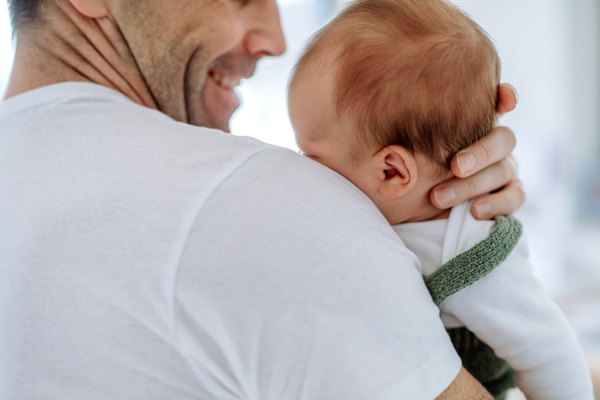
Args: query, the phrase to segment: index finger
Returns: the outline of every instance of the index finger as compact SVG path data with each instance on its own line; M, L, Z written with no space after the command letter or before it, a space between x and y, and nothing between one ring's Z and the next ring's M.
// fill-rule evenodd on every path
M513 132L509 129L505 127L497 127L487 136L465 149L456 154L452 159L451 164L452 171L456 177L463 178L470 176L495 163L509 156L516 146L516 138Z

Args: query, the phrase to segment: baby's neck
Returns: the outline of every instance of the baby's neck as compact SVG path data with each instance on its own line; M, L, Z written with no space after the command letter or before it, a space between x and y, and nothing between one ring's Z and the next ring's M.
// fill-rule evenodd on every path
M399 223L404 223L421 222L435 220L443 219L447 219L450 215L451 209L445 210L440 210L435 208L429 212L401 222Z
M395 225L403 223L407 223L420 222L448 218L450 214L450 210L441 210L435 207L429 199L429 190L424 190L420 188L415 188L405 195L399 198L386 201L376 201L373 199L380 210L391 225Z
M380 208L380 209L388 221L392 225L396 225L404 223L411 223L428 221L448 218L451 210L440 210L432 206L415 212L409 213L403 212L408 210L404 210L401 212L389 212Z

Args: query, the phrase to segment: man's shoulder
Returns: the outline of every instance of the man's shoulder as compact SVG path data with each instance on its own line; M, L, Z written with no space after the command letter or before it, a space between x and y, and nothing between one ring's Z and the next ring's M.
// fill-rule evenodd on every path
M62 161L59 170L52 172L52 176L74 176L86 181L112 179L111 192L128 192L127 203L154 208L160 203L170 208L200 208L218 188L232 198L224 204L245 205L234 200L244 188L246 196L259 195L264 188L270 194L262 200L272 205L274 211L280 206L288 210L296 207L313 207L313 214L328 213L340 207L348 211L368 209L368 213L379 216L379 212L364 194L338 174L290 150L273 146L250 137L236 136L216 130L178 122L159 111L140 106L114 90L98 85L82 83L65 83L37 89L10 100L0 106L0 118L4 120L23 150L20 158L30 158L42 170L50 173L47 160L34 157L41 152L60 155ZM99 200L105 198L96 192L100 185L90 186L91 196Z
M341 223L340 227L373 228L377 231L392 231L375 205L353 184L332 170L291 150L271 145L250 137L232 135L218 130L195 126L175 121L161 112L136 105L127 100L99 96L89 97L85 103L76 97L64 102L66 114L87 132L102 130L101 134L107 136L112 145L102 155L114 159L116 167L124 175L131 174L139 187L162 186L174 195L168 197L188 197L187 212L190 217L195 214L210 218L217 215L221 219L239 209L246 213L254 213L263 206L267 208L264 218L279 224L291 224L311 232L325 232L319 223ZM213 213L201 213L208 204L213 204ZM219 199L216 203L210 201L213 196ZM70 106L79 108L75 114Z
M258 151L270 145L251 138L236 137L218 130L195 126L174 120L162 112L139 105L117 91L101 85L81 82L65 82L36 89L19 95L0 104L0 117L9 130L19 130L24 139L40 133L48 136L49 132L61 132L53 140L69 140L76 148L80 143L91 142L96 138L100 138L114 149L127 147L130 155L135 156L136 152L143 153L152 152L151 156L158 156L161 152L163 160L174 154L178 159L203 156L208 153L218 153L221 149L230 154L248 151Z
M349 181L334 171L316 162L287 149L273 146L257 152L245 162L233 173L223 183L218 196L234 195L243 193L247 196L256 196L264 203L271 203L273 214L279 208L286 210L309 207L311 215L315 217L321 215L330 217L339 216L346 220L350 217L355 220L374 217L382 225L388 225L378 209L367 196Z
M258 194L263 189L270 193L268 199L262 199L275 205L285 203L286 208L292 207L297 203L308 201L315 207L313 213L318 214L326 208L345 207L367 208L371 214L380 216L380 212L364 193L343 177L330 169L289 149L268 144L251 137L234 135L217 130L177 122L153 110L143 110L144 117L127 121L128 117L124 114L122 127L126 129L125 135L139 136L140 150L144 154L155 154L156 160L160 160L164 163L187 163L190 176L211 175L210 181L214 184L213 190L220 188L225 192L231 187L233 200L245 188L247 195ZM135 133L128 128L133 125Z
M273 147L255 154L223 180L198 209L193 228L203 239L191 242L206 243L217 232L227 232L228 241L234 237L233 232L240 236L234 241L237 250L250 246L240 254L268 254L268 259L275 260L283 253L288 255L295 254L298 260L306 256L319 259L318 263L339 263L343 260L348 265L355 263L389 264L399 268L416 265L416 258L403 245L381 213L365 194L340 175L316 162L286 149ZM215 248L223 244L222 240L214 244Z
M51 111L55 114L65 113L65 117L77 122L75 129L88 130L92 128L97 131L102 129L102 134L110 136L115 140L117 145L121 142L134 143L147 149L154 147L167 158L172 151L180 158L185 157L202 157L208 154L227 154L232 155L238 152L256 152L272 146L252 138L232 135L219 130L193 125L175 120L160 111L140 106L128 100L118 98L115 92L101 96L80 98L75 96L61 103L63 108L56 107Z

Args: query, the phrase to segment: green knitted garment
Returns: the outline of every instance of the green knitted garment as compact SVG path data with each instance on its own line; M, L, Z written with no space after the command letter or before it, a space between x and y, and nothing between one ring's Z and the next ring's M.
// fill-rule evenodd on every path
M469 250L457 256L441 267L433 274L427 278L425 282L436 305L442 310L444 300L450 296L471 285L487 275L507 258L514 249L522 234L522 224L511 216L495 218L497 222L488 238L479 243ZM497 357L491 348L466 328L447 329L453 344L462 361L463 366L498 400L506 399L507 390L516 387L515 373L505 361Z
M471 285L488 274L508 257L515 247L522 234L522 226L520 222L511 216L495 218L497 222L488 238L479 243L464 253L459 255L442 266L430 276L425 281L434 302L438 307L442 308L443 302L446 298Z
M464 368L488 390L488 392L498 400L504 400L509 389L516 387L515 373L509 365L503 360L497 357L492 348L477 338L472 332L465 328L456 328L447 330L455 349L461 360Z

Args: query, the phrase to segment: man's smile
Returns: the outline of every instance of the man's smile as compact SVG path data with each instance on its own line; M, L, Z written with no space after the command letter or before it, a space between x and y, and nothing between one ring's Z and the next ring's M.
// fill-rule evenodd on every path
M213 79L217 84L224 88L232 91L236 87L240 85L240 83L243 78L238 76L238 77L225 74L221 72L213 70L209 70L209 77Z
M219 72L215 70L211 69L208 74L203 92L203 101L206 119L202 125L207 127L216 128L228 132L229 130L229 119L241 104L234 90L235 87L239 85L241 78Z
M249 61L246 57L240 58L236 58L235 53L226 55L220 59L209 69L202 96L206 119L203 126L213 127L229 133L229 121L234 112L240 107L240 101L234 90L239 85L242 80L250 77L254 72L257 60L253 59Z

